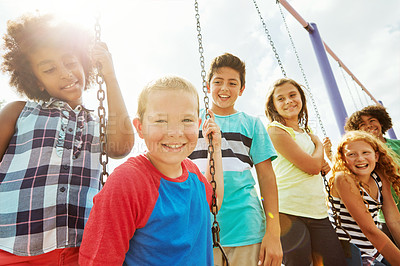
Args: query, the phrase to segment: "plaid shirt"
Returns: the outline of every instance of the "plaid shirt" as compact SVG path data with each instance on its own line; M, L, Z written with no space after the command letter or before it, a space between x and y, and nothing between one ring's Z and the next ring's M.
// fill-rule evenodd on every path
M44 103L27 102L17 121L15 133L12 138L0 164L0 249L21 256L34 256L60 248L80 246L84 227L93 204L93 197L100 189L100 165L99 124L85 107L79 106L74 110L63 101L52 99L48 102Z

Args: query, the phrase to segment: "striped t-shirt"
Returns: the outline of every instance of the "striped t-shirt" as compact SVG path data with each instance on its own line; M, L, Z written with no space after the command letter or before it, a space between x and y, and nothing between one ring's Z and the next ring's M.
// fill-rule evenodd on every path
M341 221L341 226L349 233L352 238L350 242L356 245L360 249L362 257L374 257L378 252L376 248L372 244L363 233L357 223L350 214L346 208L344 204L340 198L333 197L334 206L335 206L337 213L340 217ZM365 205L372 217L376 225L378 223L377 218L378 212L381 208L383 199L382 194L382 182L378 175L372 171L371 176L375 181L378 188L378 195L377 200L370 196L366 190L361 186L360 193L364 199ZM348 240L347 234L340 228L336 228L336 232L340 240ZM330 220L335 228L334 219L330 214Z
M74 110L66 103L59 100L53 99L45 103L27 102L17 120L15 132L10 141L7 149L0 164L0 249L21 256L32 256L48 252L58 248L73 247L79 246L82 238L84 225L88 218L93 202L93 197L100 189L100 165L99 124L88 110L79 105Z
M265 215L255 187L255 181L252 175L251 170L253 166L269 159L274 160L277 156L268 134L264 126L259 118L251 116L243 112L238 112L234 114L226 116L215 115L215 120L221 130L221 141L222 159L224 179L224 198L221 208L218 213L217 217L220 227L220 243L224 246L241 246L255 244L261 242L265 234ZM209 171L206 167L207 165L207 153L208 141L203 138L202 131L200 131L197 145L193 153L189 156L202 172ZM205 113L202 109L200 115L203 123L205 120Z

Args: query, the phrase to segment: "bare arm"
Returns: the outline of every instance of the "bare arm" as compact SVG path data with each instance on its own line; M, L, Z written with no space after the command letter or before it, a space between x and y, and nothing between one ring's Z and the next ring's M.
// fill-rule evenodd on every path
M383 173L379 173L379 176L382 177L383 186L382 190L383 200L384 204L383 204L382 208L386 223L394 239L399 246L400 242L400 214L398 210L392 195L391 193L390 184L384 176Z
M275 174L274 173L270 159L267 160L255 165L260 188L260 193L263 199L262 203L263 205L266 218L266 232L263 238L259 255L259 259L262 265L281 265L283 253L282 252L282 248L280 240L280 226L279 221L278 198L278 194Z
M214 115L210 109L209 111L212 117L204 122L202 132L203 132L203 136L208 142L208 134L212 134L213 143L214 151L213 156L215 172L214 179L216 183L217 205L220 210L223 200L224 194L224 186L223 171L222 162L221 139L221 132L219 126L215 122ZM210 164L210 159L208 153L208 163L205 175L208 181L211 181Z
M16 122L20 114L26 103L27 102L21 101L17 101L8 104L0 110L0 123L1 127L0 142L0 161L1 161L5 152L8 147L10 141L15 132L15 128Z
M301 170L311 175L317 175L321 171L323 162L323 149L322 144L319 140L315 135L309 134L311 138L315 145L315 151L310 155L303 151L298 145L286 131L277 127L273 126L267 129L272 142L277 152L278 152L284 157L291 162L297 167Z
M338 173L335 178L334 183L335 189L344 203L348 211L357 223L364 234L379 252L393 265L400 265L400 251L393 243L375 224L370 213L368 212L354 180L349 175L342 173Z
M100 62L102 66L102 72L107 89L108 116L107 131L107 151L110 157L115 158L122 158L129 154L134 144L134 136L133 127L125 105L115 73L112 60L111 55L108 51L107 46L103 43L97 43L93 50L93 57L94 61Z

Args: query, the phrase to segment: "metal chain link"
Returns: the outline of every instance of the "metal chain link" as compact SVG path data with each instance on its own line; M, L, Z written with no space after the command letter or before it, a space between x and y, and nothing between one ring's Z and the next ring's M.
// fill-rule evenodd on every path
M204 57L203 52L204 54L204 49L202 43L202 38L200 22L200 18L198 4L197 0L195 0L195 12L196 12L195 16L197 23L197 32L198 32L197 36L199 48L198 49L200 56L201 75L202 79L202 89L204 93L204 99L206 118L208 118L211 116L208 114L209 104L209 98L207 94L207 86L206 77L205 64Z
M287 76L282 63L278 54L271 36L264 20L262 16L258 6L256 0L253 0L253 2L257 11L265 32L269 41L269 43L274 53L275 57L277 60L279 66L284 77L288 77Z
M347 79L345 75L344 71L340 63L338 61L338 65L344 80L347 88L351 97L353 104L356 110L358 110L358 106L357 105L351 89L350 88L348 84Z
M208 137L209 143L208 148L208 152L210 160L210 169L211 179L210 183L213 191L212 196L211 212L212 212L214 219L212 226L213 247L218 247L222 253L223 259L226 263L229 266L229 264L226 253L224 251L220 243L220 238L219 234L220 230L219 224L217 221L218 208L217 203L216 192L217 184L215 180L215 172L214 151L214 147L212 141L212 137L211 133ZM206 72L205 69L204 54L203 56L204 51L202 43L202 36L201 31L199 9L197 0L195 0L194 7L196 12L195 16L197 23L197 36L199 48L201 72L202 82L202 89L204 93L205 115L206 120L212 116L208 113L209 107L209 98L207 92Z
M355 88L356 87L361 88L362 93L363 91L364 98L366 102L367 103L363 106L367 106L370 105L369 100L367 96L367 94L364 90L364 89L359 86L354 79L353 77L352 80Z
M328 181L325 175L323 178L324 183L328 196L329 203L331 204L332 216L334 220L335 230L338 228L342 230L347 236L349 242L352 238L351 236L348 232L348 231L343 228L341 223L341 219L339 215L337 214L337 210L334 204L333 195L332 197Z
M363 102L361 97L359 88L358 88L355 86L354 85L355 89L356 92L361 105L361 108L365 107L364 106ZM352 78L353 80L353 77Z
M102 88L102 84L104 84L104 78L102 72L102 65L98 62L96 62L97 73L96 74L96 82L99 87L97 93L97 97L99 101L98 113L100 125L99 130L100 128L100 157L99 159L102 166L102 171L100 179L102 184L104 185L104 177L108 177L109 175L107 171L108 158L107 147L106 121L106 110L104 107L103 103L106 97L105 92ZM95 32L95 43L100 42L101 32L101 27L99 23L99 17L96 17Z
M291 43L292 48L296 57L297 62L302 74L305 83L305 87L309 95L315 114L316 114L319 125L323 133L324 137L327 137L327 134L321 118L320 114L318 110L317 105L310 88L308 80L303 67L293 39L286 21L286 19L283 12L280 4L278 0L277 3L287 32Z

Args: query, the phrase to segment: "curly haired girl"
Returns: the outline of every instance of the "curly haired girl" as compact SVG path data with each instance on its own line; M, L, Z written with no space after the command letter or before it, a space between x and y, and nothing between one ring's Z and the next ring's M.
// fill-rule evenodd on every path
M379 262L384 258L392 265L400 265L400 251L390 239L377 226L377 213L381 208L388 226L396 242L400 244L400 215L391 194L391 185L398 195L400 192L400 170L393 157L392 151L382 142L371 134L361 131L350 131L344 135L338 146L334 159L334 164L332 170L332 176L329 183L334 201L334 207L341 219L341 225L353 238L349 241L354 244L360 249L364 265L386 265ZM345 232L337 227L337 233L340 239L348 239Z
M10 85L31 100L11 102L0 111L0 123L2 127L0 139L0 261L5 264L78 265L78 254L84 227L93 203L93 197L100 189L100 140L99 119L89 110L84 107L82 100L83 91L87 89L94 76L92 60L101 64L103 77L107 88L109 119L107 130L107 146L110 157L123 157L129 153L134 143L133 128L126 121L129 117L116 79L110 53L104 43L98 43L93 47L92 38L83 30L68 23L58 22L50 15L36 16L26 15L13 21L9 21L5 40L2 70L10 74Z

